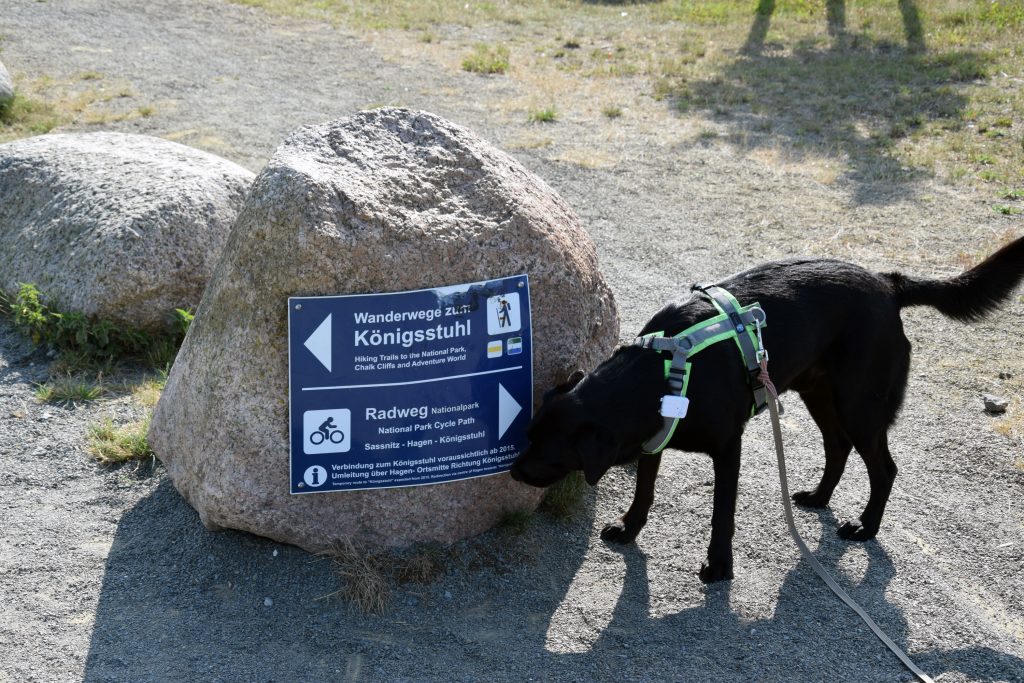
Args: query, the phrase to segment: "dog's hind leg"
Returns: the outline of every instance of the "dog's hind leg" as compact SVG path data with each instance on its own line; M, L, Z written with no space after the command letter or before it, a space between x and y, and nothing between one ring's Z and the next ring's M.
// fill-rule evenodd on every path
M821 480L814 491L800 491L793 494L792 498L799 505L810 508L823 508L827 506L845 468L849 454L853 446L851 441L841 426L831 387L820 385L811 390L799 393L822 435L825 455L825 465Z
M838 532L841 537L849 540L866 541L876 536L898 469L892 458L888 446L886 429L872 439L863 442L858 439L853 441L867 468L870 486L869 500L860 517L860 523L846 522L840 526Z
M733 578L732 540L735 528L735 511L740 467L741 437L736 436L731 443L719 451L710 454L713 460L715 478L711 536L706 563L702 565L699 575L700 579L706 583Z
M622 544L632 542L646 523L648 518L648 514L654 500L655 483L661 460L661 453L642 455L637 464L636 486L633 500L627 512L617 520L606 525L601 532L601 538L607 541Z
M844 393L836 392L836 404L842 427L861 456L867 470L870 487L869 499L858 522L847 522L841 525L838 532L841 537L849 540L866 541L876 536L897 472L897 467L890 454L887 436L888 429L895 419L903 400L910 366L910 343L903 334L899 318L895 316L893 327L877 336L888 343L864 351L854 358L863 358L868 362L859 369L849 366L840 374L844 384L836 384Z

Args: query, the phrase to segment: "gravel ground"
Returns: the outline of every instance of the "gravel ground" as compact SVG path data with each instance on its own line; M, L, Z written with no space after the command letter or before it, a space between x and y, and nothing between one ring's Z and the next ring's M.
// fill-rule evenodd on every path
M704 456L672 452L663 466L651 522L633 547L613 549L596 538L601 525L624 509L633 488L629 471L610 473L571 522L540 516L524 535L496 530L450 549L443 576L431 584L397 586L391 608L382 616L359 615L328 595L340 586L329 561L242 532L207 533L156 463L102 469L85 454L85 426L106 416L125 422L140 412L126 397L68 409L37 403L31 389L46 378L49 362L0 322L0 682L128 681L900 681L910 676L801 561L784 528L767 418L749 425L737 517L735 581L705 587L695 577L709 537L712 468ZM670 115L662 104L639 98L616 137L582 115L546 128L547 146L520 145L537 131L504 103L523 95L507 80L473 76L319 23L285 19L213 0L72 0L45 2L0 0L3 60L17 79L71 79L85 70L130 82L137 103L152 103L153 115L109 123L107 128L165 136L214 151L256 171L290 129L384 102L434 110L509 148L575 206L594 239L621 309L624 341L675 291L766 259L795 254L838 255L875 268L945 276L958 271L958 254L986 251L1009 230L1021 233L1021 218L996 215L982 196L923 180L874 185L843 177L825 184L799 166L690 134L695 121ZM981 408L980 393L995 390L1019 402L1024 368L1016 336L1024 323L1024 304L1017 300L995 318L967 328L920 309L904 313L915 356L906 407L890 438L900 472L878 539L862 545L843 542L834 534L838 520L858 514L868 491L863 466L854 458L827 512L797 511L798 526L821 561L913 658L939 681L1024 681L1024 524L1021 441L1001 435ZM784 426L793 488L813 484L823 462L817 433L799 402L790 399ZM560 161L583 144L614 159L600 168Z

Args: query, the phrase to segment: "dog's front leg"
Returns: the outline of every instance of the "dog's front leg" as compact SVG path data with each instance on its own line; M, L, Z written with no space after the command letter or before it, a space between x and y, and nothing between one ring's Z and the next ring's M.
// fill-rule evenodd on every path
M732 444L720 451L712 454L715 475L711 538L708 550L707 562L702 565L699 576L704 583L733 579L732 539L734 532L734 521L740 466L741 440L738 436Z
M637 463L636 487L633 501L625 514L617 520L606 525L601 532L601 538L607 541L621 544L625 544L634 540L647 521L650 508L653 504L655 484L661 460L661 453L656 454L642 455Z

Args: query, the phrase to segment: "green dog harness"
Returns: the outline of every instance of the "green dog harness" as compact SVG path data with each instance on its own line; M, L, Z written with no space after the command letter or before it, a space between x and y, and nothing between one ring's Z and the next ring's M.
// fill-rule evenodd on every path
M662 397L661 408L664 423L660 431L642 446L644 453L653 454L661 452L669 443L679 422L686 414L689 402L686 397L691 365L689 358L712 344L731 339L735 341L748 372L748 379L755 398L751 416L761 412L768 404L768 391L758 377L760 369L760 354L764 353L760 338L760 328L766 326L766 314L757 302L744 307L724 288L715 285L695 286L691 289L706 294L720 314L696 324L671 337L665 337L663 331L650 333L637 338L634 344L643 348L672 352L672 360L665 360L665 371L670 393Z

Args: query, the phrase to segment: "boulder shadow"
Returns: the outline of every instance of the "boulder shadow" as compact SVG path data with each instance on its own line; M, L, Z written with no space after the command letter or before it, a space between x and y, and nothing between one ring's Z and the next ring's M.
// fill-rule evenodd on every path
M592 526L594 503L590 493L573 521L558 521L541 515L524 535L500 528L454 545L446 552L447 568L440 578L429 584L394 584L391 604L382 615L360 613L335 595L342 585L329 558L312 555L300 549L237 531L207 532L196 515L163 474L165 481L121 517L107 558L83 678L88 683L152 681L434 681L493 680L494 669L541 646L546 619L564 599L564 590L582 563L587 546L584 530Z

